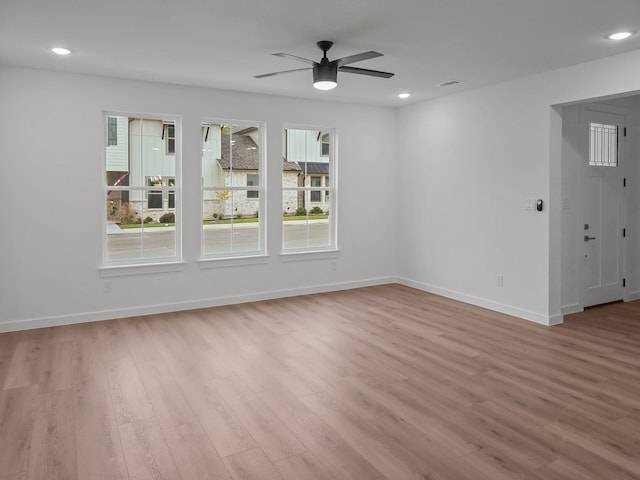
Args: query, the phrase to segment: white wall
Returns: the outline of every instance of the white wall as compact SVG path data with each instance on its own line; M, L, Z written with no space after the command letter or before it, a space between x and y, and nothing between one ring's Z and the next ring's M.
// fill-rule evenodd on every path
M3 176L0 200L3 227L0 237L0 331L196 307L392 281L395 273L396 234L391 221L396 210L393 194L373 208L364 208L363 198L371 198L371 191L389 191L395 184L395 113L394 109L314 101L76 75L0 66L0 134ZM183 245L185 265L183 271L111 278L113 293L103 293L103 280L97 271L101 260L101 237L104 208L101 168L104 130L103 110L126 112L181 115L183 127L183 184L200 186L201 152L201 120L208 117L267 122L268 245L269 261L265 264L203 269L198 266L201 211L199 187L183 189ZM282 127L286 123L335 127L338 135L339 205L338 217L340 254L335 271L331 259L286 261L280 258L282 205L281 192L282 148ZM364 163L377 165L361 181Z
M398 114L398 275L403 283L543 323L555 323L561 320L561 195L562 117L555 105L640 90L640 50L630 53L553 71L402 108ZM525 199L540 198L546 203L543 213L524 210ZM496 286L496 277L504 274L504 287Z
M579 300L580 290L580 260L577 246L578 242L579 223L582 217L579 213L578 191L581 172L580 164L583 160L580 147L579 123L580 115L580 104L565 106L562 110L562 152L561 167L562 171L561 238L561 272L562 276L561 293L561 306L565 313L580 311Z
M640 96L636 96L631 99L630 106L630 113L628 121L630 126L627 133L627 145L632 156L629 160L626 174L628 179L626 197L626 217L628 224L628 233L625 248L626 270L625 274L628 287L625 291L626 300L640 300L640 294Z

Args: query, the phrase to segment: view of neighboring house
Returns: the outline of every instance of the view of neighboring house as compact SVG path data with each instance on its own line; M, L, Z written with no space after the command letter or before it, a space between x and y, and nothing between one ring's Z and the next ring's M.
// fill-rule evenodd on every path
M284 160L299 165L300 173L297 179L297 187L326 187L328 190L316 190L299 192L295 208L303 207L309 212L315 207L320 207L325 213L329 207L329 197L330 137L328 133L310 130L286 129L282 132L286 155ZM283 183L283 187L291 186Z
M112 190L107 198L115 210L127 203L141 217L151 217L155 222L166 213L175 212L175 192L169 188L175 185L175 173L176 129L173 121L109 116L107 120L106 175L107 186L132 187L127 190ZM224 187L250 187L259 185L260 157L257 128L204 123L202 129L203 219L255 216L259 209L259 192L251 189L228 190ZM327 212L329 205L329 135L319 131L285 129L283 135L285 146L285 154L282 165L283 187L326 187L326 190L299 191L283 190L283 210L285 214L294 214L301 206L310 212L315 206ZM138 187L161 187L158 191Z
M111 116L107 119L106 178L107 186L133 187L127 190L112 190L107 198L117 210L126 203L142 217L150 217L156 220L165 213L175 211L175 192L169 189L157 190L145 190L138 187L170 187L175 185L175 157L176 139L174 122L169 121Z

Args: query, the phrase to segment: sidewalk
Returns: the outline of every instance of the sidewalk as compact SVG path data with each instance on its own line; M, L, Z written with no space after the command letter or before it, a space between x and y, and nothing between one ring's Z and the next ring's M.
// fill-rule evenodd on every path
M146 233L175 231L175 227L160 227L121 229L115 222L107 222L107 234L135 234L143 231ZM232 224L234 229L245 228L258 228L258 222L246 222L244 223L237 223L213 224L203 225L204 230L220 230L229 228ZM307 223L307 220L292 220L290 221L285 221L283 225L288 226L303 225ZM316 220L312 219L308 223L328 223L328 219L320 219Z

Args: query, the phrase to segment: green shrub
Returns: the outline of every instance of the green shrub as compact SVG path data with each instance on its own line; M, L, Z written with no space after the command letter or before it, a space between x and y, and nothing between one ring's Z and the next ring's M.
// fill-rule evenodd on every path
M159 223L175 223L175 214L171 212L162 215L159 220Z
M148 216L144 218L143 223L146 224L151 223L153 222L153 218L149 216Z
M307 215L307 211L306 208L302 207L298 207L300 208L297 208L296 213L297 216L305 216Z
M321 207L317 206L315 206L310 210L310 214L315 215L322 214L324 213Z

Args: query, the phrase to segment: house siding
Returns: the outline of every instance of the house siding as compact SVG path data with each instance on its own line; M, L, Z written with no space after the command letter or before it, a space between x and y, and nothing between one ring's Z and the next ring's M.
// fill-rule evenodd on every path
M106 172L125 172L129 170L128 162L129 150L128 117L114 117L117 121L117 136L116 145L107 146L106 151Z

